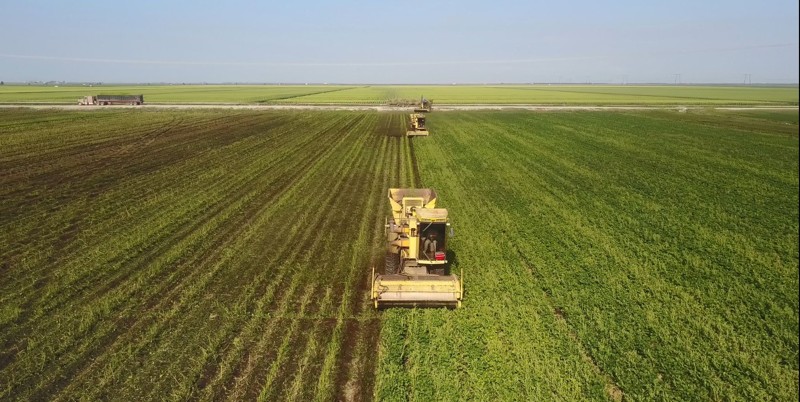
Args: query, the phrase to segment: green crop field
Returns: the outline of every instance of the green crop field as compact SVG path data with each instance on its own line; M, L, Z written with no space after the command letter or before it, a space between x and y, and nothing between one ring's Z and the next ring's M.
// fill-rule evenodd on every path
M410 185L411 172L401 157L408 154L406 138L385 136L385 127L400 120L381 121L377 114L331 113L303 114L204 112L64 113L0 111L0 158L2 281L0 285L0 399L35 400L65 398L136 400L186 399L329 399L333 394L371 395L379 320L363 297L371 256L380 254L378 233L382 233L384 190L389 185Z
M530 85L526 86L412 86L402 87L380 86L360 87L340 91L311 94L280 100L285 103L365 103L380 104L395 99L418 99L423 96L441 104L598 104L602 105L617 104L623 105L636 104L798 104L798 89L790 87L714 87L692 86L636 86L574 85Z
M97 87L83 86L41 86L5 85L0 87L0 103L60 103L77 104L78 100L87 95L104 94L119 94L124 95L143 94L147 103L245 103L249 104L274 103L282 100L311 94L345 90L351 88L346 86L277 86L249 85L168 85L118 86L101 86Z
M146 103L233 103L256 104L352 104L375 105L388 104L400 100L414 100L424 96L439 104L551 104L628 105L636 104L659 105L798 105L798 88L794 86L681 86L547 85L543 85L426 86L262 85L154 85L132 86L43 86L9 85L0 86L0 103L75 103L83 96L97 94L144 94Z
M433 114L429 119L430 137L413 143L423 185L437 188L458 232L451 243L467 279L466 307L461 311L392 311L384 312L377 394L387 399L438 400L554 400L617 399L624 394L634 400L796 400L798 391L798 113L686 114L671 112L627 113L469 113Z
M428 118L430 137L405 139L405 114L376 112L111 110L86 112L15 109L0 110L0 395L2 400L614 400L798 400L798 388L798 179L798 116L796 111L466 112L432 113ZM394 309L374 311L368 297L370 268L382 261L387 187L434 187L453 220L453 272L464 272L466 292L462 309ZM345 89L314 96L348 96ZM408 96L399 89L378 99ZM266 99L254 88L251 99Z

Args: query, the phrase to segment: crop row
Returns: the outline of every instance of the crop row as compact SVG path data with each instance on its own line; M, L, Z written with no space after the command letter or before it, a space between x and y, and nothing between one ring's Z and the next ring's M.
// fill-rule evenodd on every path
M403 124L399 115L340 113L162 113L138 112L67 113L4 111L3 185L2 238L3 281L0 285L2 306L0 344L0 397L15 399L321 399L348 393L355 398L371 398L380 325L365 296L369 264L381 253L380 235L385 187L408 184L414 174L406 162L409 141L376 128Z

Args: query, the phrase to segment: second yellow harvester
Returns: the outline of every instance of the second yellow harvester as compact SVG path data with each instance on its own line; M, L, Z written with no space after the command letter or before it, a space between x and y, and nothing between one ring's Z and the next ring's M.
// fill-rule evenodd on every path
M426 118L424 114L416 113L412 113L410 116L410 125L409 129L406 133L407 136L428 136L429 134L428 130L426 126Z

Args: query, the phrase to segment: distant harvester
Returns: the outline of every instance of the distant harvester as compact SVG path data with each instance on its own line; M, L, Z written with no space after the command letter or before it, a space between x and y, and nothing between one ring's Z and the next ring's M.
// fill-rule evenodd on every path
M80 105L140 105L144 103L143 95L93 95L84 97L77 103Z

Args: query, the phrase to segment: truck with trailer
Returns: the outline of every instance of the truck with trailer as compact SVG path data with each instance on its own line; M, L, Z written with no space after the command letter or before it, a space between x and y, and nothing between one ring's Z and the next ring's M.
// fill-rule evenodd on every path
M80 105L142 105L144 102L143 95L90 95L82 98L78 103Z

